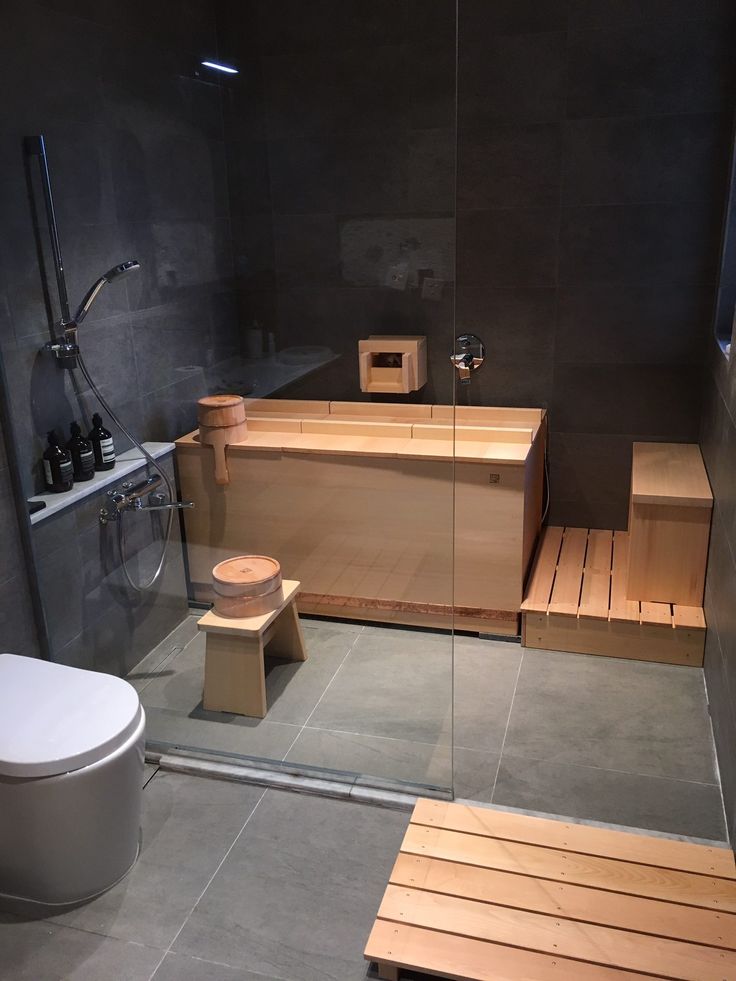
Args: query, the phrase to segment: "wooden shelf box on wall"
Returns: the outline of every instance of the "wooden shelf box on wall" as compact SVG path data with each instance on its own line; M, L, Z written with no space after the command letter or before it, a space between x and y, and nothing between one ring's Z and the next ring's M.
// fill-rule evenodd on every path
M699 447L694 444L634 443L629 522L629 547L627 599L698 607L702 606L713 498Z
M368 393L384 393L401 394L420 390L427 382L426 354L426 340L425 336L371 335L368 339L359 341L359 366L361 391Z

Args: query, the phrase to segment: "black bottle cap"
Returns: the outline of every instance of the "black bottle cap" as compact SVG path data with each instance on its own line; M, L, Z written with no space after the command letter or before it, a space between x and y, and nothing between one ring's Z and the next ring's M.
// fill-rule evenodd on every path
M70 425L70 431L73 438L81 434L81 429L79 425L75 420Z
M102 427L102 418L98 413L94 413L92 418L93 426L98 427Z
M47 436L49 445L54 446L58 446L58 437L54 429L48 431Z

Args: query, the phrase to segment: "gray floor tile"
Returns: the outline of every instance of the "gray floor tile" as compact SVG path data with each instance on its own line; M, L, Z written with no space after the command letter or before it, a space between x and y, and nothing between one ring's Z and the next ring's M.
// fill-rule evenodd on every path
M452 650L449 636L421 632L367 628L359 637L310 719L310 726L435 744L450 742L452 719Z
M521 648L514 644L456 636L454 658L454 746L486 751L500 751L508 719L522 655Z
M340 801L269 791L174 944L174 951L222 962L270 976L301 981L356 981L365 977L366 967L361 955L408 821L409 815Z
M499 761L499 754L495 752L483 752L455 747L453 753L454 796L460 798L489 803L491 799Z
M719 787L581 766L560 764L512 757L503 754L493 799L494 804L523 808L583 819L592 820L715 840L725 840L725 831Z
M642 774L711 783L716 782L713 746L701 671L656 663L527 650L524 655L504 749L512 756L594 766Z
M323 767L385 779L444 788L451 788L451 751L448 745L432 745L396 739L305 727L286 757L286 762Z
M194 710L201 704L204 678L205 634L199 633L185 646L163 662L155 672L141 692L141 699L145 707L165 708L188 713Z
M187 616L178 627L165 638L129 672L126 679L141 693L161 672L166 661L176 654L182 651L197 634L197 623L198 617Z
M306 721L348 651L358 636L358 631L335 630L331 624L314 624L304 629L308 658L306 662L292 662L266 657L267 721L302 725ZM217 720L222 717L222 713L206 713L202 706L206 638L200 633L180 652L165 661L161 666L158 676L150 679L141 695L144 705Z
M361 632L365 629L364 624L357 621L343 621L326 618L304 616L299 615L304 629L319 628L322 626L328 626L332 631L353 634L357 632Z
M154 975L152 981L285 981L272 975L257 974L250 971L171 952L168 952Z
M267 675L266 679L268 712L266 718L271 721L299 724L305 723L348 652L359 636L359 630L351 632L341 629L335 629L335 625L326 623L310 625L303 630L308 657L306 662L288 662L267 659ZM346 625L336 624L340 628Z
M127 877L115 887L91 903L53 918L53 922L124 940L133 940L153 946L166 948L184 922L191 909L262 794L259 788L234 783L230 784L160 771L145 790L141 856Z
M299 727L287 724L222 713L211 713L209 718L192 717L173 710L147 707L147 740L181 747L196 748L214 752L232 753L279 761L283 758L299 732Z
M157 771L158 767L156 764L146 763L144 765L143 783L143 787L145 788Z
M161 950L70 928L47 921L24 921L0 915L0 976L11 981L98 981L111 978L121 981L148 981L162 954Z

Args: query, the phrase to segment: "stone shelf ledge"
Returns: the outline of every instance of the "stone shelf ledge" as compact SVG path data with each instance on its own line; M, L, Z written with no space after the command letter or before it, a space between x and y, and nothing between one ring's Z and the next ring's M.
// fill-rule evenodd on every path
M112 470L97 472L90 481L76 483L70 491L63 493L49 493L33 496L28 502L45 502L46 507L30 516L31 525L35 525L88 497L118 482L146 464L146 458L134 447L123 452L117 457L115 466ZM175 449L174 442L143 442L145 449L156 459L166 456Z

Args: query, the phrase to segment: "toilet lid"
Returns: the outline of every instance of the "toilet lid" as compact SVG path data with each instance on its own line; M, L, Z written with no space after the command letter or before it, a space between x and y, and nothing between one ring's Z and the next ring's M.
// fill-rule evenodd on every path
M0 775L19 777L44 777L78 769L101 759L122 745L135 732L143 716L137 692L128 682L113 676L12 654L0 654Z

